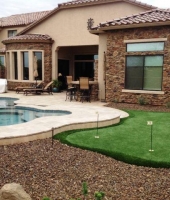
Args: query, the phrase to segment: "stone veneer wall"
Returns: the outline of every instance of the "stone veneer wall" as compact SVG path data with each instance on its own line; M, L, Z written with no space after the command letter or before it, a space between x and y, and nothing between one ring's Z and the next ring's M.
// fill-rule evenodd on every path
M97 101L98 99L98 94L99 88L98 90L98 85L94 84L95 85L91 85L91 100ZM95 60L94 67L94 81L98 81L98 60Z
M44 50L44 83L45 85L51 81L52 79L52 44L50 43L36 42L38 43L29 42L27 43L18 43L6 44L6 49L7 51L12 50ZM8 81L8 89L11 90L15 89L15 87L20 86L30 86L30 82L18 82Z
M98 81L98 60L95 60L94 65L94 81Z
M108 102L113 101L117 102L134 103L138 103L138 98L143 96L149 104L154 105L164 105L168 102L170 102L170 27L166 26L161 27L138 28L134 29L114 30L108 33L107 41L106 64L106 101ZM154 55L156 54L160 54L164 55L163 76L162 86L162 90L166 94L151 94L129 93L125 93L121 91L124 89L125 79L125 59L126 55ZM165 41L165 47L164 51L150 52L136 52L134 53L130 52L126 53L126 45L123 40L147 39L152 39L154 38L167 38L167 41Z

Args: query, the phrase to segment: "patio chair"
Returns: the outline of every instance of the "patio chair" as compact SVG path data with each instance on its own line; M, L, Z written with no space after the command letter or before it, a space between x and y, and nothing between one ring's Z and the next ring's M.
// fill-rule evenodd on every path
M90 93L89 78L87 77L81 77L79 78L80 90L80 101L82 101L82 104L84 100L86 100L90 102Z
M47 92L48 94L52 94L53 95L52 91L52 87L53 81L49 82L44 88L34 88L24 89L24 95L26 95L30 93L31 94L36 93L34 94L39 94Z
M15 88L16 93L23 92L24 92L24 89L28 89L37 88L42 88L43 86L44 81L39 82L37 85L35 83L31 84L30 88L29 86L27 87L23 87L19 86Z
M67 87L66 92L66 100L65 101L68 99L70 99L70 101L73 101L71 100L76 99L76 87L73 87L72 82L72 76L66 76L66 83Z

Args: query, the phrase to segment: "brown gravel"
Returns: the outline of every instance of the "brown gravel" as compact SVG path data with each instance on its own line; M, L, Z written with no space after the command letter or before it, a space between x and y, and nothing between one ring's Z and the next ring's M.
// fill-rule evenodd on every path
M110 103L105 106L110 107L111 107L119 109L130 110L137 110L150 111L154 111L158 112L156 111L163 112L170 112L170 108L168 108L165 106L158 106L144 105L134 104L118 103Z
M170 169L158 168L157 169L130 165L96 153L72 147L62 144L58 141L54 141L53 148L52 145L51 139L45 139L21 144L4 146L0 146L0 188L6 183L10 183L14 182L19 183L23 186L27 193L29 193L33 200L41 200L43 196L48 196L53 200L68 200L72 198L82 198L82 182L87 181L89 190L88 200L94 199L94 192L99 190L104 191L108 200L170 200Z

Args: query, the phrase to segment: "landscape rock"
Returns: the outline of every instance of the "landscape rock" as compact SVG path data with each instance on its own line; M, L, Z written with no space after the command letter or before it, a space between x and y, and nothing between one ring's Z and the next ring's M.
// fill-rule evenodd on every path
M6 184L1 188L0 193L0 200L31 200L31 197L26 193L21 185L16 183L8 183L10 184Z

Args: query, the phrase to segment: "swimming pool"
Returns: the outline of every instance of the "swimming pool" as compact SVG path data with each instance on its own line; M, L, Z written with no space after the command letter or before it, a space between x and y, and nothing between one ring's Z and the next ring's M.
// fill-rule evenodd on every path
M40 117L53 116L59 116L71 114L71 112L62 110L45 110L34 108L29 108L21 106L17 106L17 108L14 104L14 101L19 100L15 98L8 98L4 97L6 98L0 98L0 126L4 126L18 124L27 122L35 119Z

